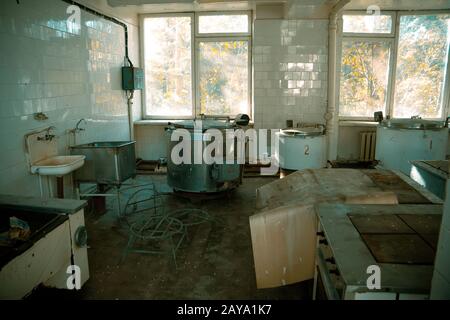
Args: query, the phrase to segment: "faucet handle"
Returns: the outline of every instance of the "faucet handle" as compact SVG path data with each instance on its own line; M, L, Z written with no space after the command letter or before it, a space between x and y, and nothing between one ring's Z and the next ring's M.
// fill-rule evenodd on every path
M56 138L59 138L56 135L52 134L46 134L43 136L37 137L37 140L40 141L51 141Z
M79 120L76 124L73 132L77 133L75 132L85 131L85 128L81 128L79 127L82 122L84 122L84 124L86 124L86 120L83 118Z

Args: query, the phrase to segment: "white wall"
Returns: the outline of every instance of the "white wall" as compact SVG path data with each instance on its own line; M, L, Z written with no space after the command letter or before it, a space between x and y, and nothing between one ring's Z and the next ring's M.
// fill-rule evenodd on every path
M122 27L81 10L81 30L78 34L69 32L66 24L68 4L59 0L21 0L18 5L15 1L0 1L0 138L2 149L0 160L0 193L12 193L28 195L39 195L37 178L29 173L24 151L24 135L33 130L54 125L58 136L59 152L64 155L67 151L67 130L73 128L80 117L87 120L86 131L78 136L78 143L107 140L128 140L128 127L126 99L121 87L121 68L124 57L124 32ZM34 120L33 114L37 112L43 112L50 118L45 121ZM131 28L131 38L137 38L137 29ZM138 51L136 46L132 51L134 57L138 57Z
M140 64L140 51L139 46L140 42L139 35L139 21L137 11L126 7L124 8L113 8L108 5L106 0L77 0L77 2L104 14L117 19L127 24L128 34L128 46L129 56L134 66L139 68ZM133 121L139 120L142 118L141 97L140 91L135 91L133 102ZM124 35L117 34L119 37Z
M253 92L254 98L253 104L255 128L277 129L285 127L286 121L292 119L294 123L303 122L325 123L324 114L326 110L327 80L327 62L328 20L319 19L315 20L297 19L265 19L255 21L254 26L253 46L254 88ZM166 138L162 126L136 125L137 156L146 160L153 160L167 156Z
M294 123L301 122L325 123L324 116L326 110L327 80L327 60L328 20L256 20L253 45L254 81L254 119L256 128L284 128L287 120L294 120Z
M376 131L376 127L364 126L342 126L342 124L339 128L338 147L338 151L337 160L359 160L360 150L361 146L361 142L360 133L365 132L371 132Z
M164 130L165 126L163 125L135 125L136 153L138 158L146 160L157 160L162 157L168 158L167 152L168 148L167 137Z

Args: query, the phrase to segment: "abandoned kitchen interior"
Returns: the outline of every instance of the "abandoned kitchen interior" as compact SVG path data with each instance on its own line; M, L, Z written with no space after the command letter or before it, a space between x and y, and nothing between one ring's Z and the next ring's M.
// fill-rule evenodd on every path
M0 299L38 299L51 296L72 299L161 299L362 300L450 300L450 204L449 147L450 86L449 63L450 31L450 0L165 0L1 0L0 9Z

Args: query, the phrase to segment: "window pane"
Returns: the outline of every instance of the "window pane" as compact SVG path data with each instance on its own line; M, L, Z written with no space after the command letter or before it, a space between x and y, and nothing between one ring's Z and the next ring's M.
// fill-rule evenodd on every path
M391 33L392 27L392 16L388 15L343 15L343 32L348 33Z
M442 117L443 95L445 73L447 68L450 27L450 14L444 15L428 15L402 16L400 20L400 28L396 77L395 94L393 116L400 118L409 118L414 115L419 115L425 118L438 118Z
M248 113L249 90L248 85L249 75L248 62L249 46L248 41L222 41L220 42L200 42L199 73L200 82L199 84L200 108L202 113L213 115L235 115L239 113Z
M374 111L385 111L389 64L390 46L389 42L383 41L354 41L344 40L342 43L342 57L340 87L340 105L339 112L341 116L373 117Z
M245 15L199 15L199 33L247 33L249 30L248 19L248 15L244 14Z
M146 114L153 116L188 116L192 115L191 54L191 17L156 17L154 18L145 18L144 23L144 36L145 81L146 99Z

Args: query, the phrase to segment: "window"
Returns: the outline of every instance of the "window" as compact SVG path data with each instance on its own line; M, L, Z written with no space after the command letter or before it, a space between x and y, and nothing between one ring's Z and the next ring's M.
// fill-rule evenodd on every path
M450 14L440 15L401 16L400 21L398 47L398 55L395 82L395 94L393 112L393 117L405 118L414 115L419 115L425 118L441 118L443 113L445 80L446 77L449 47L450 32Z
M144 48L146 114L158 116L191 116L193 99L192 94L192 56L191 17L176 16L174 17L163 17L144 19L144 31L145 35Z
M358 15L343 15L343 33L371 33L392 34L392 15Z
M227 34L234 33L249 34L249 24L250 22L248 14L224 14L221 13L217 14L200 14L198 18L198 25L200 34Z
M340 89L340 116L357 117L357 116L368 117L372 117L374 112L381 110L385 113L386 108L387 88L389 65L390 50L391 44L389 41L371 40L344 40L342 43L342 55Z
M200 109L201 113L217 115L223 114L228 115L235 115L241 113L248 113L248 104L249 88L247 84L249 80L248 63L249 50L248 41L210 41L210 42L199 42L199 83Z
M143 42L143 63L145 71L144 114L146 118L191 118L202 114L218 116L233 116L239 113L250 113L251 63L251 34L250 13L231 12L229 13L207 13L185 14L149 15L142 18Z
M389 13L372 16L356 13L345 13L343 17L343 26L342 45L339 84L339 114L341 118L357 118L366 119L373 118L374 111L382 111L386 115L397 118L409 118L416 115L431 119L441 119L445 116L445 112L448 96L448 57L450 37L450 13L422 13L413 15L409 13ZM392 22L398 19L398 29Z

